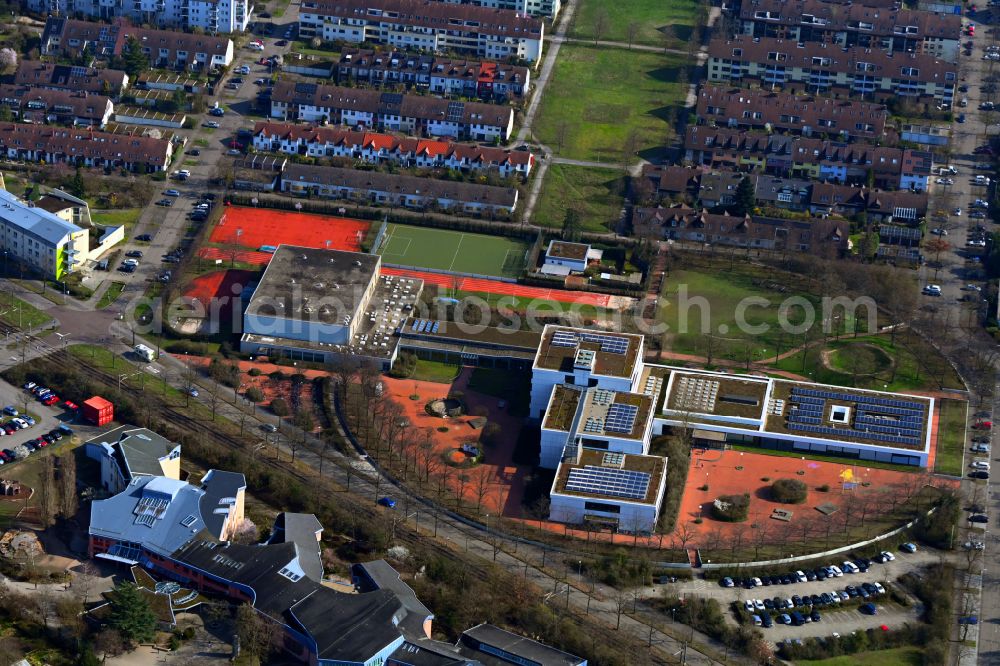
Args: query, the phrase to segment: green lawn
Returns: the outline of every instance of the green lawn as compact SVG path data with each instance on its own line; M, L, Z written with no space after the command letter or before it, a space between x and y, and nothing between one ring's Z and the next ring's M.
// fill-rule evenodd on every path
M921 648L912 646L861 653L821 660L800 660L793 663L801 666L920 666L924 663Z
M593 168L559 164L553 164L548 168L542 188L532 219L533 224L559 229L563 227L567 210L574 207L580 214L582 231L605 232L613 228L619 219L624 199L625 181L626 177L622 170Z
M647 158L659 155L674 132L670 121L682 110L688 87L677 82L679 73L686 64L683 57L613 48L596 48L588 45L568 44L562 46L533 128L539 139L553 149L558 157L610 163L635 162L639 153Z
M112 282L99 300L97 306L98 309L102 309L106 308L116 301L121 294L126 284L119 282Z
M966 429L968 406L966 401L942 399L940 405L935 463L935 471L941 473L961 476L964 470L963 463L963 457L966 444Z
M936 390L944 388L961 388L963 384L950 364L941 355L918 336L903 332L897 334L894 346L890 335L871 336L830 342L825 347L821 344L812 345L805 353L798 353L782 360L773 367L807 376L820 383L893 391L922 390ZM855 347L874 346L880 348L891 360L891 366L868 375L864 367L854 370L842 370L832 368L822 360L825 351L840 351L849 358Z
M633 43L684 48L686 42L692 38L693 26L698 19L698 0L626 0L612 3L607 0L580 0L568 36L583 39L593 39L596 32L602 40L628 43L630 24L634 24Z
M137 222L142 212L142 208L129 208L131 209L110 210L96 211L92 213L92 221L96 224L107 226L120 226L124 225L130 227Z
M377 251L384 263L419 268L426 268L492 276L520 277L525 267L525 258L529 248L527 243L520 240L489 235L396 224L389 224L384 238Z
M457 365L418 359L413 373L408 379L448 384L451 384L458 375L462 367Z
M459 299L473 297L481 299L493 308L506 308L519 312L526 312L530 311L540 317L550 313L554 316L572 312L577 316L586 319L605 319L611 311L591 305L571 303L552 300L530 298L480 292L442 290L440 294Z
M308 41L292 41L291 51L305 55L312 55L327 60L337 61L340 57L339 51L333 50L314 49L310 45Z
M793 294L803 296L818 310L819 299L808 292L802 279L790 275L772 278L764 269L741 263L726 264L719 262L702 268L673 271L669 277L660 300L659 319L668 326L669 348L675 352L744 362L749 352L751 361L761 361L781 350L785 351L802 341L779 327L779 304ZM803 314L801 308L790 308L787 317L792 324L801 323ZM746 307L749 298L766 299L771 305ZM737 320L740 315L749 327L766 326L766 331L742 327Z
M51 321L51 316L7 292L0 292L0 319L9 325L25 329L36 327Z

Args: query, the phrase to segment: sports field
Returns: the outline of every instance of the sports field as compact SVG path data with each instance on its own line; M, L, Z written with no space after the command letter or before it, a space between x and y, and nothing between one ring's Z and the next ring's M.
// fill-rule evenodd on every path
M384 263L408 267L491 276L517 278L524 269L526 257L529 247L527 243L507 238L447 230L392 224L388 224L386 232L377 250Z
M235 244L245 247L256 249L262 246L276 246L280 244L290 244L313 248L326 248L351 251L360 251L360 244L369 229L370 223L366 221L340 217L281 211L261 208L229 206L211 234L210 243Z

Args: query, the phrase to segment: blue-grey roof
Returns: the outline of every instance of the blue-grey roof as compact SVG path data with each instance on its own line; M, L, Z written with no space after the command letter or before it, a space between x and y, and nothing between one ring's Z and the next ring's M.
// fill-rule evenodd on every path
M168 556L207 528L199 506L204 491L185 482L162 477L141 476L134 479L124 491L110 498L91 502L90 535L123 542L141 543L148 550L164 556Z
M321 582L323 577L323 567L321 557L319 537L323 527L314 514L283 512L276 517L269 543L294 543L300 564L305 574L315 581Z
M178 445L150 430L129 425L121 425L88 440L87 444L107 444L116 460L127 482L136 476L141 475L160 476L163 472L160 460L170 454Z
M236 500L238 493L246 488L246 482L244 474L217 470L210 470L202 480L203 494L200 501L200 512L208 530L218 539L222 533L229 513L229 508Z
M587 666L586 660L533 640L507 631L493 625L485 623L464 631L458 643L459 650L462 655L476 659L486 666L503 666L510 663L531 663L540 666ZM497 650L522 660L515 662L511 659L497 655ZM482 650L485 645L489 650Z
M400 621L399 626L408 640L416 640L428 637L423 624L429 619L433 619L434 615L417 597L415 593L401 578L399 573L383 559L353 565L354 571L358 578L359 589L363 591L376 590L387 590L393 593L402 605L405 615Z
M38 207L29 206L19 198L7 191L0 189L0 217L8 224L16 226L24 232L50 245L56 245L70 234L82 231L80 227L65 221L54 214Z

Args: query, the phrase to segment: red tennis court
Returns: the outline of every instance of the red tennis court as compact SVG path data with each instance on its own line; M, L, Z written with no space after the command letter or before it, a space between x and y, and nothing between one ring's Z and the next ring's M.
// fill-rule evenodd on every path
M270 259L273 255L269 253L250 250L232 250L215 247L204 247L199 250L198 254L200 258L211 260L220 260L224 263L235 261L245 264L249 264L263 266L269 263Z
M245 247L258 248L265 245L276 246L284 243L314 248L325 248L352 251L359 251L361 242L369 230L370 222L361 220L303 213L280 211L262 208L229 206L209 238L212 243L235 243Z
M187 286L184 293L185 296L199 301L204 307L206 312L210 312L212 302L218 299L226 299L221 301L221 312L225 315L230 311L234 300L239 297L243 289L248 283L256 278L256 273L252 271L240 270L221 270L196 277Z
M609 295L578 291L551 289L521 285L502 281L477 278L457 277L453 275L404 269L400 269L383 266L381 270L383 274L421 279L428 284L465 291L514 296L520 298L546 300L567 303L576 303L604 308L609 308L610 299Z

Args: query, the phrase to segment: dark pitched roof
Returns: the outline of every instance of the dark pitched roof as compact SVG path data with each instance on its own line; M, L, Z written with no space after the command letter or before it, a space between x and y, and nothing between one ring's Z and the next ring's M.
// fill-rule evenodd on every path
M586 663L584 659L561 651L533 640L512 633L490 624L482 624L464 631L459 642L459 649L464 655L478 659L486 666L501 666L511 663L510 659L502 659L480 649L480 645L486 645L527 660L539 666L580 666Z
M170 147L170 141L151 137L112 133L85 129L15 123L0 123L0 150L39 151L64 156L68 160L79 158L152 165L164 167Z
M201 513L208 529L214 534L220 535L226 518L228 514L228 508L233 502L240 491L246 489L246 482L244 474L217 470L210 470L202 480L202 488L204 492L200 503Z
M397 174L332 167L290 164L282 174L282 181L289 183L299 182L319 184L332 187L344 187L356 190L373 190L395 194L452 200L494 206L510 207L515 205L517 198L516 188L491 186L465 182L447 181Z
M374 590L387 590L392 592L402 605L405 611L405 615L400 622L399 626L408 640L415 640L428 638L424 625L427 620L434 618L433 614L425 605L420 602L412 588L402 581L399 573L383 560L375 560L365 563L355 564L353 568L361 589Z
M509 106L476 102L461 102L429 96L383 92L379 90L354 88L281 80L275 86L272 93L272 101L295 105L307 105L322 108L349 110L375 114L388 114L431 121L451 120L458 123L505 127L509 125L514 110Z
M318 582L322 582L323 570L320 548L319 535L323 528L315 515L298 513L282 512L277 517L274 524L270 543L283 543L290 542L295 544L300 563L306 575Z
M300 8L303 13L362 19L369 22L382 22L417 26L438 30L453 30L457 27L480 33L529 39L540 39L543 27L542 20L518 14L514 11L432 0L305 0Z
M888 6L874 7L871 0L854 3L832 2L824 0L747 0L741 4L740 18L744 20L764 20L769 25L802 26L827 32L860 31L859 23L870 24L871 28L864 30L864 34L922 39L927 38L958 39L962 21L959 15L938 13L902 8L898 2ZM761 13L766 13L767 19L755 18ZM905 31L907 27L915 28L912 32Z
M128 75L123 71L106 68L79 67L26 60L22 60L18 65L14 79L16 84L100 93L106 91L117 95L124 87Z

